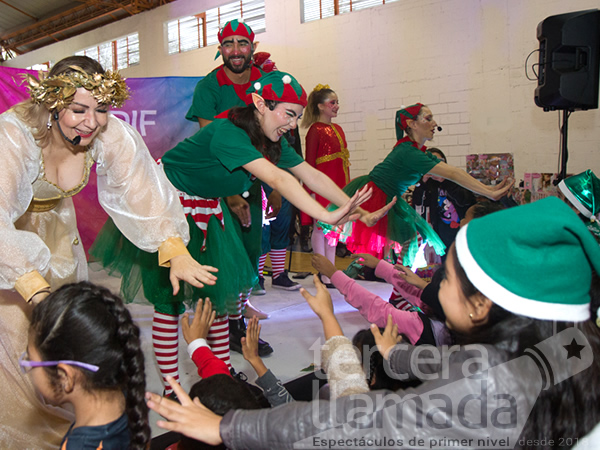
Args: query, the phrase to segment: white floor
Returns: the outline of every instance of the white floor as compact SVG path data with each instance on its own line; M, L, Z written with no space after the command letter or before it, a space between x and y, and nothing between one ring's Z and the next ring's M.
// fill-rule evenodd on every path
M320 363L319 349L324 340L320 321L312 311L298 291L287 291L271 288L269 276L265 283L267 294L263 296L254 296L250 299L255 306L270 314L270 318L261 322L262 328L261 337L272 345L274 353L263 359L265 363L284 383L306 374L303 370L313 364L318 367ZM150 305L132 304L128 306L141 330L143 348L146 358L146 373L148 390L162 394L163 388L157 366L154 360L151 339L151 325L153 309ZM351 337L358 331L369 326L368 322L352 307L345 302L343 297L336 289L330 289L336 314L346 336ZM183 338L180 339L180 380L184 389L188 391L199 378L195 366L188 356ZM99 271L93 266L90 271L90 281L106 286L115 292L119 291L120 279L108 276L104 271ZM236 371L243 371L251 382L255 381L256 376L251 367L239 353L231 352L232 364ZM359 281L363 286L385 299L389 298L391 286L383 283ZM165 432L156 426L157 415L151 411L151 423L154 437ZM315 292L311 276L302 280L295 280L310 291Z

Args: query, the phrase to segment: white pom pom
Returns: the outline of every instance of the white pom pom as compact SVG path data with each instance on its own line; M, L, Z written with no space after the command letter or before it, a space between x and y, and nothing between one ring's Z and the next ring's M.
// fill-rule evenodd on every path
M290 84L292 81L291 77L288 75L284 75L282 78L282 82L285 84Z
M403 103L400 107L400 109L406 109L406 107Z
M254 89L257 91L261 89L261 84L260 82L256 82L255 84L254 82Z

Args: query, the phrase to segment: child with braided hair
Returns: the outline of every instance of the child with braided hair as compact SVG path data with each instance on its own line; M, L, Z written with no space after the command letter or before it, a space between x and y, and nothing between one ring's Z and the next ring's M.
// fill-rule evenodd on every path
M145 383L144 359L140 343L139 330L121 299L106 289L87 282L66 285L53 292L33 310L27 349L21 357L19 363L23 370L29 372L35 387L48 403L55 405L71 404L74 410L75 420L64 437L61 449L99 448L122 449L145 449L150 439L150 428L148 422L148 409L144 401Z

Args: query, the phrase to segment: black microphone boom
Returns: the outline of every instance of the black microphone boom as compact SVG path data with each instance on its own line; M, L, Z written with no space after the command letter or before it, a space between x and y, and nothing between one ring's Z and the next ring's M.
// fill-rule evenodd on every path
M81 140L81 136L77 136L73 139L68 138L64 133L61 127L60 126L58 119L59 118L58 113L56 110L53 114L53 119L54 119L59 130L62 136L66 141L75 146L79 145L79 144Z

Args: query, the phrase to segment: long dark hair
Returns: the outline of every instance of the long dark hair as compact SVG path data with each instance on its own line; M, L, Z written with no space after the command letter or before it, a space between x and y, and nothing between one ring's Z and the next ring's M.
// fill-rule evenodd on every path
M273 164L277 164L281 156L281 140L274 142L266 137L261 127L256 114L257 109L255 105L252 103L245 107L237 107L230 110L228 114L228 118L232 123L246 132L250 139L253 146L266 158ZM265 99L265 103L272 112L280 102Z
M568 447L566 443L561 445L558 443L567 438L575 439L584 437L600 420L600 358L594 357L592 365L583 371L541 392L529 416L520 438L518 448L540 448L527 445L527 441L547 442L552 439L557 446ZM594 356L600 355L600 329L591 319L577 324L568 322L541 320L513 314L494 303L490 310L488 322L470 334L456 336L458 344L469 344L476 343L492 345L507 353L509 359L521 356L525 350L566 329L576 326L581 330L590 344ZM468 279L458 260L456 249L452 246L448 257L452 259L462 292L468 298L479 292ZM600 287L596 276L590 289L592 301L590 305L591 315L595 319L599 301Z
M144 364L144 359L140 344L139 329L133 322L132 318L121 299L106 289L87 282L81 282L64 286L52 293L33 309L30 338L43 360L72 360L84 362L99 366L99 371L93 372L81 369L82 388L88 392L99 391L120 391L125 393L126 409L131 437L130 449L144 449L150 439L150 429L148 421L148 410L144 398L146 388ZM59 384L59 374L56 366L45 367L51 383L56 388Z

